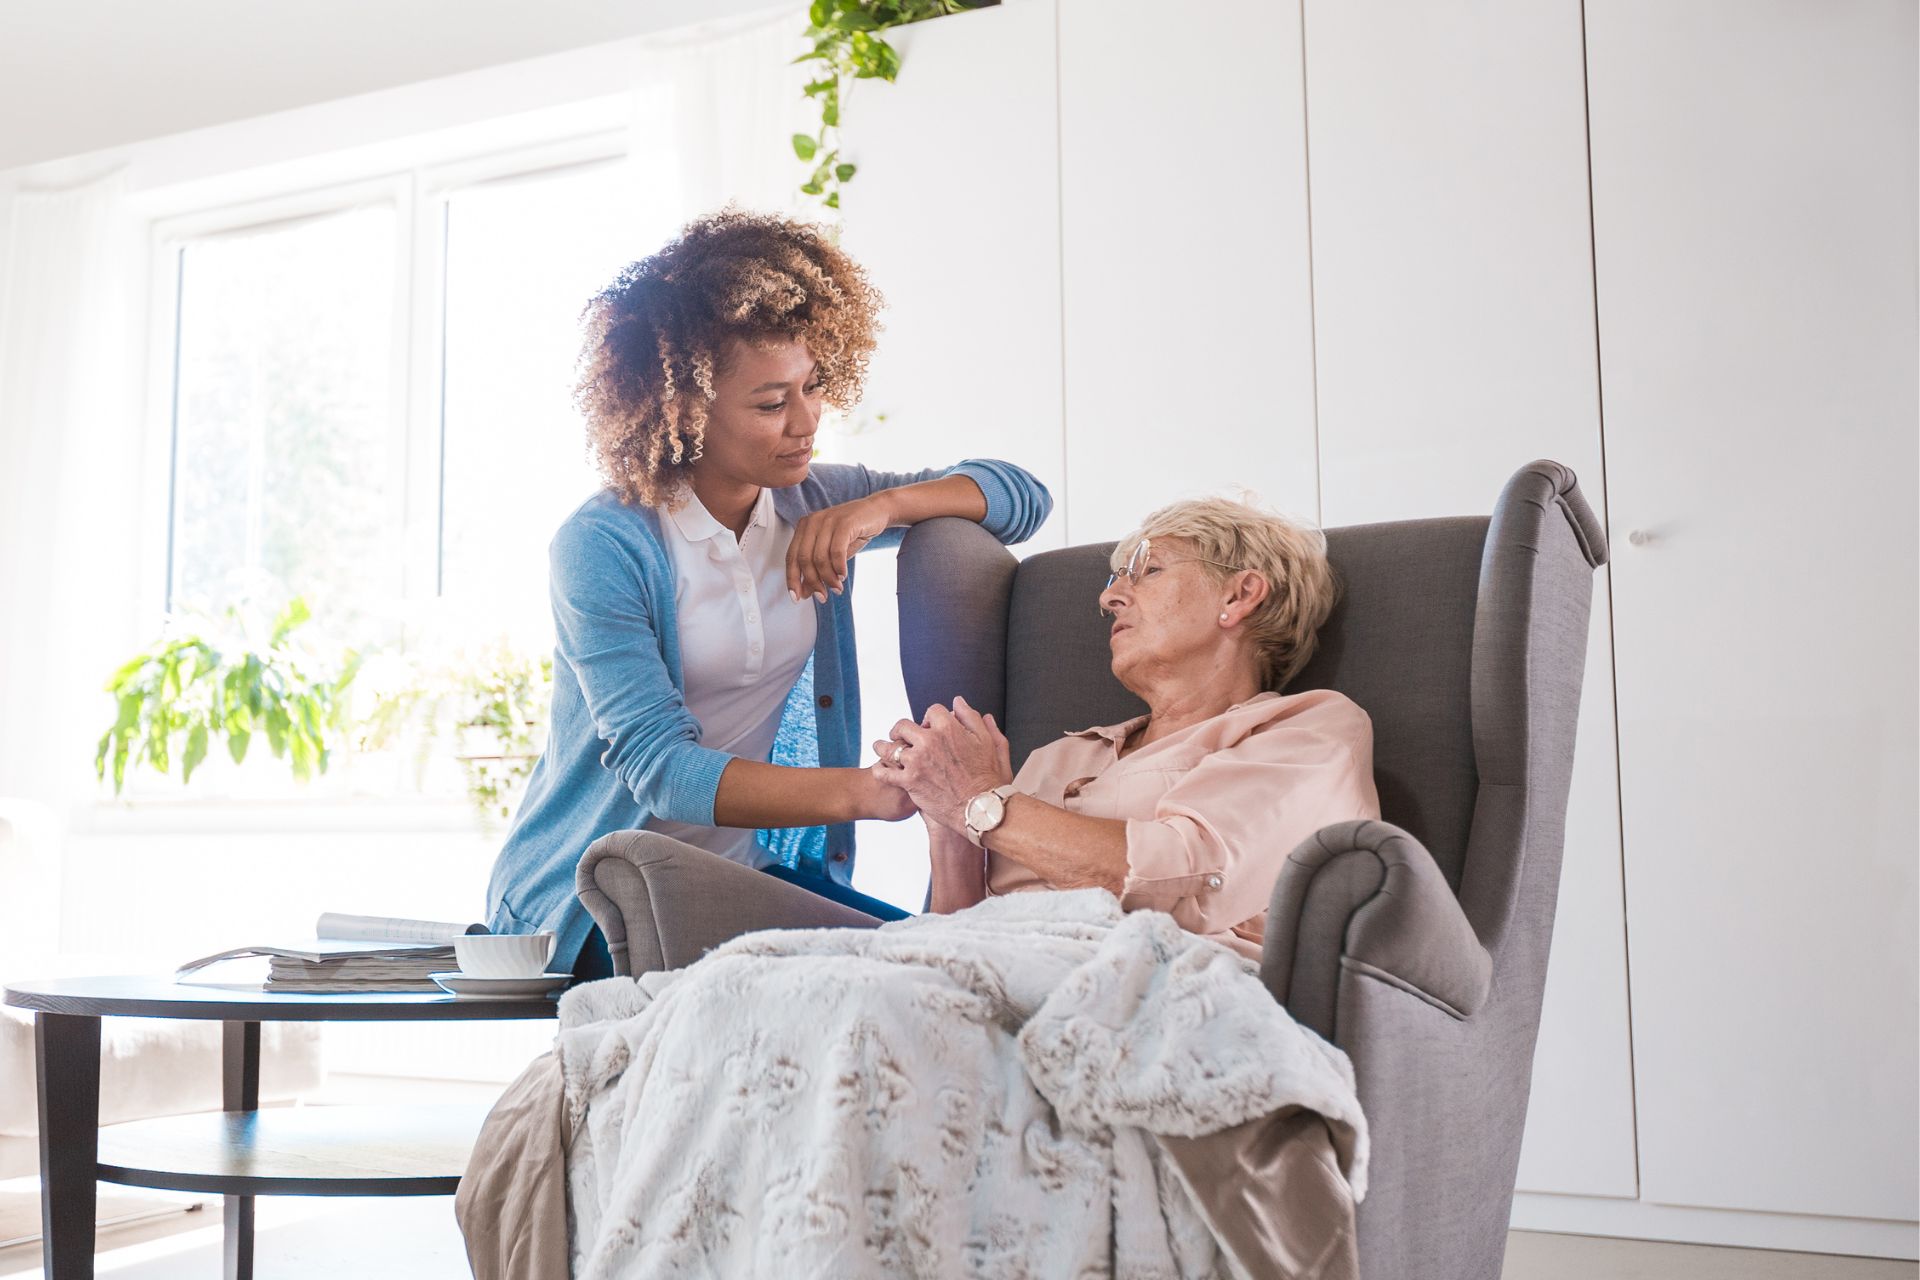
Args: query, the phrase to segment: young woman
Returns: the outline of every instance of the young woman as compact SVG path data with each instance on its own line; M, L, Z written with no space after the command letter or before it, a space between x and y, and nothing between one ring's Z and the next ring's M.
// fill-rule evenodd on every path
M858 766L859 699L850 603L855 551L896 541L905 526L943 515L977 520L1007 544L1030 538L1051 511L1048 490L1021 468L985 459L908 475L811 462L822 407L850 409L859 399L883 301L857 264L808 224L730 210L694 222L663 250L628 268L589 304L578 399L606 487L569 516L550 545L551 595L557 633L551 737L490 877L490 926L497 932L555 931L553 968L590 977L611 973L604 941L575 895L576 863L595 838L620 829L651 829L752 866L790 865L843 889L852 879L854 819L900 819L914 811L905 793Z

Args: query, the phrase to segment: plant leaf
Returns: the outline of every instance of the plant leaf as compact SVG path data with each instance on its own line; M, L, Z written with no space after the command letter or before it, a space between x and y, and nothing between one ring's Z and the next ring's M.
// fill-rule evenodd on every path
M805 134L797 133L792 135L792 146L797 157L804 161L811 160L816 153L817 147L815 139Z
M189 734L184 754L182 758L182 784L189 782L193 771L206 758L208 747L208 726L202 722L194 725Z
M836 166L834 171L837 179L843 183L852 179L856 172L856 165L849 163L841 163Z
M234 729L229 727L227 742L229 754L236 765L244 761L252 735L249 729Z
M281 648L286 638L294 629L310 620L311 612L303 597L296 596L290 599L274 619L269 642L269 648L276 649Z

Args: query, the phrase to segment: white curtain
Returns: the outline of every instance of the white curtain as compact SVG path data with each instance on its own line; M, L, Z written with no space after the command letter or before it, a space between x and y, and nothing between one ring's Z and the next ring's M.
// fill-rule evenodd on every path
M61 190L18 190L11 198L0 256L0 795L64 809L91 788L91 746L111 717L101 686L127 641L127 626L137 606L139 515L138 405L134 374L140 364L129 321L144 288L132 248L123 177L118 172Z
M631 154L643 184L657 191L670 186L677 222L714 211L731 201L754 211L783 213L819 222L832 214L798 189L811 170L792 151L791 135L819 131L818 107L801 92L821 64L791 62L811 47L802 37L808 23L805 7L784 7L725 25L712 24L664 38L650 49L636 84Z

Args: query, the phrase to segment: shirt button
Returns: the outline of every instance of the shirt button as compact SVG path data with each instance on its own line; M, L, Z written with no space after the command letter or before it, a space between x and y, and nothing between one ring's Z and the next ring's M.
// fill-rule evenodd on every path
M756 613L749 612L746 616L745 620L749 623L755 623L758 621Z
M761 652L761 644L755 643L750 646L750 652L757 655Z
M829 694L824 694L819 696L817 700L818 704L821 708L830 708L833 704L833 697Z
M1218 875L1209 875L1206 880L1207 887L1211 889L1219 889L1223 884L1222 878Z
M836 852L831 855L831 860L837 863L843 863L847 861L847 854L844 852Z

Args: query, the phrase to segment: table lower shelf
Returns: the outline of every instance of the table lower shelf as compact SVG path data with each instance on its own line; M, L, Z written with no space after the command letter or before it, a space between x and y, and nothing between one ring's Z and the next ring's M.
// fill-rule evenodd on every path
M474 1103L400 1106L310 1106L189 1115L119 1124L99 1130L98 1180L126 1185L227 1195L327 1195L356 1196L453 1195L489 1108Z

